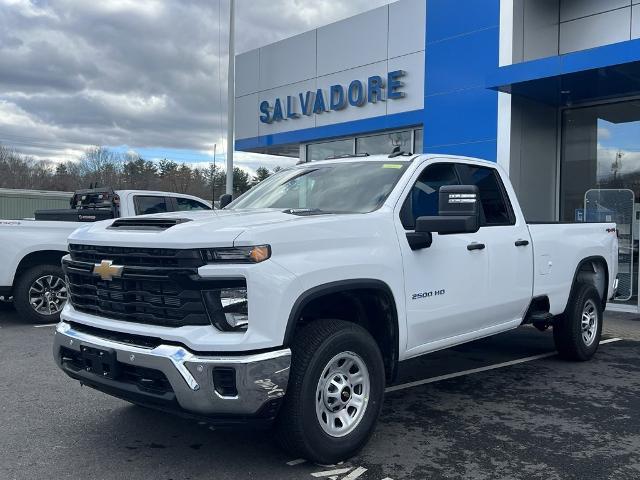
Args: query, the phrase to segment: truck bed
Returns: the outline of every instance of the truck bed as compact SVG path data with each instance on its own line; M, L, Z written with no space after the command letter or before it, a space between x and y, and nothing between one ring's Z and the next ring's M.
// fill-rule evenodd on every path
M550 312L555 315L563 312L567 302L569 293L575 276L568 276L565 272L575 270L583 259L590 259L601 258L604 251L608 268L607 277L602 279L602 290L607 289L607 296L611 296L613 292L612 283L617 273L617 246L616 227L614 223L532 222L527 224L532 238L534 257L534 277L533 296L548 295L550 303Z

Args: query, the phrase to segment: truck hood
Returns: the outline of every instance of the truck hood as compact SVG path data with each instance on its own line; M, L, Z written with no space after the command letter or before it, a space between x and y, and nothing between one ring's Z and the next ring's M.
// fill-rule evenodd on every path
M262 227L297 221L313 221L313 216L301 216L285 213L280 209L253 209L249 210L221 210L186 212L177 212L131 217L131 219L142 220L150 218L163 219L172 219L177 218L190 220L162 230L139 230L124 228L110 228L114 220L93 223L78 229L69 236L69 242L96 245L110 245L140 247L148 247L161 244L163 248L204 248L233 246L235 239L245 231Z

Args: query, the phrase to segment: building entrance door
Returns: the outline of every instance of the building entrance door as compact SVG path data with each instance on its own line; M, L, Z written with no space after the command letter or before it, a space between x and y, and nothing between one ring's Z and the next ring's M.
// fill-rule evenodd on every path
M640 99L563 110L562 116L562 138L560 180L560 221L614 221L618 224L620 248L619 261L619 293L615 303L624 309L638 311L638 233L640 229Z

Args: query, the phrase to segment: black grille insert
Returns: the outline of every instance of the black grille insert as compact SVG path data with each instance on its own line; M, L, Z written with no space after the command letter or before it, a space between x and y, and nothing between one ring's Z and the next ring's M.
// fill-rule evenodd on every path
M71 244L69 249L71 258L64 261L63 266L67 278L71 303L77 310L119 320L170 327L189 325L211 325L202 296L202 290L247 284L244 280L234 279L210 281L202 280L197 274L197 268L205 264L199 250L160 249L98 246ZM100 264L104 260L111 260L113 265L123 266L121 276L107 280L93 274L94 265Z
M181 287L179 283L169 278L144 280L140 279L115 278L108 281L90 274L79 273L67 267L66 271L70 296L72 304L77 310L119 320L173 327L188 325L211 325L199 290L193 290Z
M168 267L179 268L197 268L205 264L199 250L179 249L141 248L83 245L70 243L69 248L72 260L82 262L88 262L93 264L100 263L103 259L112 260L114 264L129 266Z

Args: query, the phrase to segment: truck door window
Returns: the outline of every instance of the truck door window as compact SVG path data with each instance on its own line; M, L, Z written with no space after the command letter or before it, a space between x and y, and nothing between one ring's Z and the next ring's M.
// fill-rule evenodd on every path
M179 197L175 197L177 205L177 210L180 211L208 210L210 210L210 207L202 203L192 199Z
M515 219L508 201L504 187L495 169L487 167L481 167L473 165L467 165L466 167L469 183L477 186L479 190L482 207L484 214L484 219L482 226L514 225Z
M400 213L400 218L405 229L410 230L414 229L416 219L421 216L437 216L439 212L439 202L438 195L440 187L448 185L459 185L460 183L453 164L449 163L436 163L426 167L420 175L406 198Z
M165 197L157 196L135 196L134 198L136 213L138 215L152 214L157 213L161 213L169 211Z

